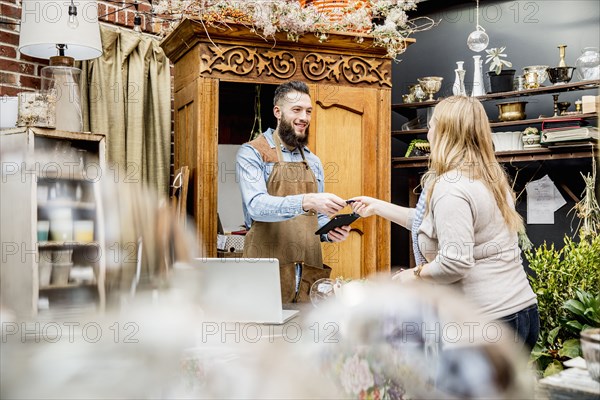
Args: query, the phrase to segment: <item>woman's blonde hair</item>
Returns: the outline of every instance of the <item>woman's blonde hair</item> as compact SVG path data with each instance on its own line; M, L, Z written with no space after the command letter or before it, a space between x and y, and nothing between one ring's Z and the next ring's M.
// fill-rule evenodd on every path
M479 180L491 191L505 221L511 231L518 232L523 229L523 220L516 210L508 203L507 194L511 194L514 202L514 196L506 172L496 159L492 142L491 130L486 113L481 103L476 99L464 96L453 96L443 100L436 106L432 117L435 121L435 133L431 147L431 153L428 170L422 179L422 186L427 189L427 205L438 177L449 171L455 171L462 174L468 174L470 179Z

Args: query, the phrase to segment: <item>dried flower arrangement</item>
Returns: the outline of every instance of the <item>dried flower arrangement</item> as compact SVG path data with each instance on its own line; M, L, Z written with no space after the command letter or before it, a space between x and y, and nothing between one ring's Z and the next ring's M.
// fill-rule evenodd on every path
M594 159L592 159L592 174L589 173L585 176L581 174L585 184L585 188L582 194L582 199L572 207L580 221L577 228L581 239L590 239L596 237L600 232L600 206L596 194L596 163Z
M242 24L251 27L256 33L265 37L272 37L278 32L285 32L290 40L297 40L300 36L312 32L322 41L327 41L328 33L341 32L355 33L358 41L362 41L365 33L372 36L375 46L387 48L388 56L395 58L406 50L405 40L413 33L429 29L436 24L431 18L425 17L409 19L406 12L416 8L416 0L349 0L347 6L334 10L333 14L322 13L314 4L292 0L259 0L255 1L225 0L161 0L154 7L153 12L167 22L164 27L163 33L170 31L182 18L191 18L198 19L209 25L225 25L229 22ZM374 24L374 20L382 23Z
M55 89L48 91L44 91L22 92L18 94L19 101L17 126L34 126L54 128L56 125L56 110L57 94Z

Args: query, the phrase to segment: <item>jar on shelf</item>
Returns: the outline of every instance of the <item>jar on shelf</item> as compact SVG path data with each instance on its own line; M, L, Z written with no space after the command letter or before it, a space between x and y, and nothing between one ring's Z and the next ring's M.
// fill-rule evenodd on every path
M581 55L576 61L576 72L580 80L595 80L600 79L600 54L597 47L585 47L582 51Z

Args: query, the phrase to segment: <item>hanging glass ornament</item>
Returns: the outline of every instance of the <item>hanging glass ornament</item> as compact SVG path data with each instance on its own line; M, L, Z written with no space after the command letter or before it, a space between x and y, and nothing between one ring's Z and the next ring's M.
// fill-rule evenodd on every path
M467 40L467 44L470 50L476 52L480 52L487 48L489 41L489 37L486 33L484 28L479 25L479 0L477 0L476 7L476 30L470 33Z
M485 31L481 30L476 30L471 33L468 38L467 43L469 49L475 52L480 52L487 48L489 42L489 38Z

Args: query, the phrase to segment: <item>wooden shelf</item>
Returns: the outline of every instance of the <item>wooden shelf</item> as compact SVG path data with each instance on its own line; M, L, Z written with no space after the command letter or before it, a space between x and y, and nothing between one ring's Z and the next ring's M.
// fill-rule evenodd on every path
M574 144L570 146L558 146L550 148L531 149L515 151L497 152L496 155L499 162L504 163L540 161L565 159L592 158L597 147L590 143L583 144ZM427 167L428 163L428 157L392 157L392 168L418 168Z
M41 249L47 248L66 247L74 247L89 246L93 246L97 247L100 246L100 243L96 241L88 242L80 242L72 241L68 242L50 241L44 242L38 242L38 248Z
M38 203L38 207L43 208L67 208L85 210L94 210L96 207L95 203L91 202L81 202L70 200L51 200L53 201L48 201L44 203Z
M41 286L38 290L49 290L66 289L70 289L86 287L95 288L97 284L96 282L93 282L89 283L71 283L56 285Z
M598 118L598 113L587 113L589 114L570 115L566 116L550 117L544 117L532 119L519 120L515 121L490 122L490 126L493 128L497 127L514 126L540 124L544 121L567 118L576 118L591 119ZM392 137L393 136L414 135L419 134L426 134L428 130L426 127L421 129L405 130L396 130L391 132Z
M10 206L1 208L1 233L4 241L18 244L37 253L35 257L21 257L19 252L7 256L1 267L1 302L22 319L35 318L40 310L59 304L80 308L81 304L91 302L96 310L104 311L106 301L105 279L106 275L106 257L104 247L104 222L100 183L97 178L106 168L105 135L82 132L69 132L35 127L23 127L0 130L0 147L18 153L22 158L21 172L29 175L26 180L19 174L5 175L0 183L0 200ZM47 272L45 263L40 267L39 258L41 254L62 250L73 251L73 261L88 264L94 269L94 283L81 284L81 280L62 285L51 285L44 279L42 288L39 279L40 268ZM61 208L74 210L74 222L81 220L94 220L94 236L71 236L72 239L95 239L94 241L60 240L37 240L37 223L42 220L47 221L54 210ZM20 194L18 208L13 205L15 192ZM94 177L87 177L88 167L93 167ZM55 290L78 288L85 288L80 294L78 290ZM83 156L85 164L80 163Z
M531 89L520 91L516 91L492 93L481 96L477 96L476 98L481 101L495 100L509 98L515 98L545 94L549 94L560 93L570 91L588 90L600 87L600 80L589 80L591 81L586 81L548 86L544 86L536 89ZM394 104L391 105L392 110L406 116L416 112L414 110L429 107L433 107L442 100L441 98L436 100L419 102Z
M52 128L24 127L17 127L13 128L9 128L0 130L0 135L7 135L20 134L29 129L37 136L62 140L69 140L84 141L99 142L104 141L105 135L103 134L87 132L76 132L56 130Z
M559 120L566 118L576 118L591 119L599 117L597 113L589 113L587 114L583 114L563 116L551 117L542 117L531 119L520 120L514 121L490 122L491 128L498 127L522 125L539 124L545 121Z
M69 171L65 173L59 173L54 169L48 168L48 170L41 171L37 178L40 183L56 182L58 180L79 182L86 183L92 183L97 180L98 176L97 175L98 170L94 169L92 170L94 174L88 177L81 172L73 172ZM97 168L97 165L93 168Z

